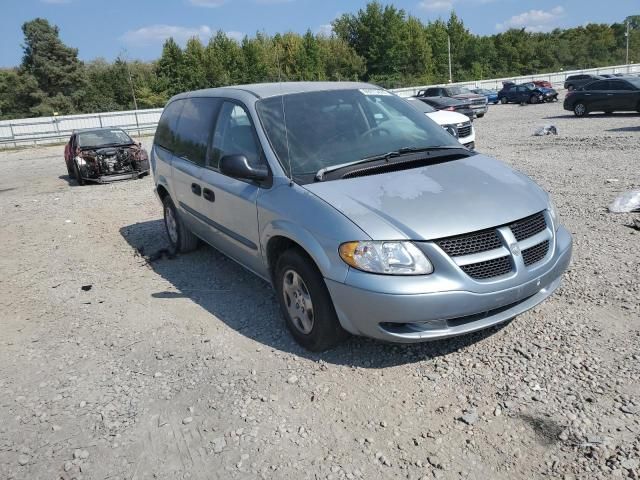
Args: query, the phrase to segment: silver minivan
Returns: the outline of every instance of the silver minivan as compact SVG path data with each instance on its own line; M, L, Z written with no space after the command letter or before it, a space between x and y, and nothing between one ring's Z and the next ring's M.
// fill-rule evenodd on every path
M302 346L317 351L332 347L350 333L395 342L416 342L464 334L504 322L542 302L557 288L571 258L572 238L562 226L548 194L527 177L497 160L464 148L455 138L400 97L370 84L343 82L300 82L235 86L184 93L171 98L161 116L150 156L156 192L163 205L166 229L172 247L181 253L194 249L201 239L274 285L288 329Z

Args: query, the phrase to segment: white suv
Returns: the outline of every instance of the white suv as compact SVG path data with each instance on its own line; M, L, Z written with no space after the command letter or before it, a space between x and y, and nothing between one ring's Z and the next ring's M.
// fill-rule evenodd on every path
M473 150L475 147L475 131L472 123L468 117L460 113L443 110L437 110L428 104L414 97L411 97L406 99L411 105L424 113L433 120L458 139L458 141L466 147Z

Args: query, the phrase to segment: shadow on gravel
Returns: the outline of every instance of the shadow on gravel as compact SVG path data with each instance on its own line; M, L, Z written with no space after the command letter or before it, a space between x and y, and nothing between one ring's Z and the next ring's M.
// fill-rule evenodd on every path
M457 338L411 345L389 344L358 337L354 337L333 350L322 353L312 353L301 348L289 334L280 313L275 295L270 285L209 246L201 246L197 251L170 259L164 258L149 262L150 267L173 286L172 291L150 292L150 296L159 302L170 301L177 298L188 298L240 333L266 346L314 360L322 360L328 363L366 368L382 368L421 361L445 355L465 348L489 337L508 324ZM146 256L167 247L166 235L162 219L129 225L120 229L120 233L139 255Z
M609 129L606 131L611 132L640 132L640 124L636 126L624 127Z
M559 441L559 435L563 432L563 427L556 422L548 418L536 417L535 416L524 414L517 416L532 427L535 433L537 441L541 444L547 446L555 444Z
M65 181L71 186L76 186L78 185L74 178L73 178L68 175L60 175L58 178Z

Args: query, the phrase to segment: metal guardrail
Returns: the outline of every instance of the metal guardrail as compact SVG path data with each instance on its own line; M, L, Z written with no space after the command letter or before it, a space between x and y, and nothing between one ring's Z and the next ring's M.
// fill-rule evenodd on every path
M121 128L131 134L143 135L154 133L163 108L145 110L112 112L93 114L44 117L37 118L0 121L0 148L59 143L67 139L76 129L110 127Z
M46 117L0 121L0 148L57 143L67 139L74 130L84 128L115 127L121 128L132 134L142 135L154 133L163 108L78 115ZM523 83L535 80L547 80L556 85L563 83L567 76L581 73L600 74L623 73L640 73L640 64L630 64L588 69L565 71L551 73L453 83L453 85L475 88L486 88L497 89L501 88L503 82L508 80ZM403 97L414 96L419 90L437 85L426 85L413 87L395 89L391 91Z

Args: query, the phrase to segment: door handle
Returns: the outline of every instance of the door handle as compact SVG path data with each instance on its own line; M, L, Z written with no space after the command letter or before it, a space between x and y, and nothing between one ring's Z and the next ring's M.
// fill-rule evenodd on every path
M211 202L215 202L215 193L211 190L207 188L204 188L203 191L202 195L204 199Z
M191 191L196 195L200 196L202 190L200 185L193 183L191 185Z

